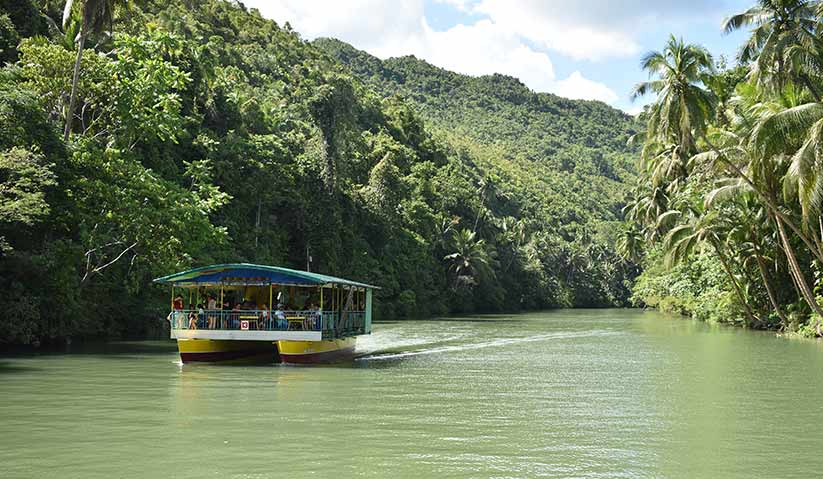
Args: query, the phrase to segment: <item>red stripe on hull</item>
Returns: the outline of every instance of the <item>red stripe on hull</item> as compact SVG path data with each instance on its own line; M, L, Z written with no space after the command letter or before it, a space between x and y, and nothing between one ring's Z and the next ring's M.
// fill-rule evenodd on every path
M279 358L275 350L264 351L258 350L245 350L229 351L180 353L181 360L185 363L192 362L215 362L236 360L245 359L258 359L262 361L276 362Z
M340 361L354 357L354 347L317 353L301 354L280 354L281 361L284 363L295 364L307 364L328 363Z

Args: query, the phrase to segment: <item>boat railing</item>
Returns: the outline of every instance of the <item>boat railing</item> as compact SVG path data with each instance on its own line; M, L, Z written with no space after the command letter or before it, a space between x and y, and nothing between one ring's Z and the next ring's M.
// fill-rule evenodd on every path
M294 330L309 331L322 331L325 337L335 337L362 334L365 330L365 311L344 311L341 318L337 311L274 310L187 310L173 310L168 317L172 329L183 330L217 330L284 331Z

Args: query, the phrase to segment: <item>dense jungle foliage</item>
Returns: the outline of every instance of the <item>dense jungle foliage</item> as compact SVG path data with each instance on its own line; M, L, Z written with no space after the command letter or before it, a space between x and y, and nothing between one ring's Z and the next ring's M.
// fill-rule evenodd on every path
M538 230L558 232L568 241L581 240L605 228L614 227L621 220L627 183L633 183L636 149L626 147L626 142L637 129L633 121L623 113L600 102L570 100L550 94L532 92L517 79L499 74L477 77L458 74L431 65L412 56L381 60L335 39L318 39L314 43L350 68L353 74L387 98L399 96L412 103L421 116L451 145L465 145L479 157L479 166L498 179L529 212L524 215L535 222Z
M648 53L642 61L651 79L636 86L635 95L655 94L656 98L642 115L647 130L636 137L643 143L638 184L625 212L629 220L617 244L623 257L646 266L633 291L636 302L705 319L816 336L822 336L823 256L823 101L823 2L795 0L761 0L747 10L728 18L722 26L725 32L748 28L750 37L740 48L736 66L726 66L724 61L716 62L706 49L672 37L661 51Z
M348 68L292 31L236 3L219 0L160 1L76 0L64 13L64 0L0 0L0 223L0 343L41 343L72 337L140 336L162 329L169 292L150 284L154 277L198 265L244 261L304 268L310 254L313 270L382 285L376 303L377 318L390 319L469 311L494 311L566 306L604 306L625 304L635 266L614 256L613 233L622 220L621 202L633 177L625 141L633 132L633 119L604 105L533 94L514 79L500 76L471 78L445 72L408 58L387 62L406 86L354 78Z

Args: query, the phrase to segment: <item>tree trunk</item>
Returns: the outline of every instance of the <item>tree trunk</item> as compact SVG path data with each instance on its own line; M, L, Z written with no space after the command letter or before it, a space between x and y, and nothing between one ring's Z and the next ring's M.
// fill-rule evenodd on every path
M64 133L64 141L67 142L73 125L74 113L81 63L87 31L87 27L84 14L84 19L82 25L78 45L78 49L75 62L71 89L68 108L66 115L66 121Z
M257 210L255 226L255 234L254 241L255 249L259 248L258 247L258 237L260 229L261 217L261 199L258 195Z
M750 325L760 322L755 316L750 306L746 301L741 288L733 274L728 263L728 259L717 241L713 241L712 244L717 252L722 266L732 283L735 292L741 304L744 308Z
M481 200L479 208L476 217L473 230L476 233L482 214L483 216L483 212L485 201L486 191L488 187L487 183L483 188L481 194Z
M806 280L800 267L788 238L781 219L778 217L776 219L781 239L784 244L784 248L788 261L790 269L792 269L801 290L806 301L812 309L815 312L821 317L823 317L823 310L815 299L814 295Z
M767 269L762 257L758 251L755 251L755 256L760 274L766 289L773 308L780 318L784 325L788 325L788 320L782 311L778 302L771 283L767 273Z
M819 215L818 218L819 227L820 237L823 238L823 216Z

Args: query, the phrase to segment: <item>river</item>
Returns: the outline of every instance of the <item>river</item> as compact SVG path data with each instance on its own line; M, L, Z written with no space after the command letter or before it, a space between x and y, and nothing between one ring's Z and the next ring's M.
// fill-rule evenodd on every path
M823 344L716 326L634 310L561 310L513 316L489 316L378 323L372 336L360 339L357 361L324 367L181 365L173 342L113 343L102 349L79 349L70 353L0 358L0 477L7 478L299 478L354 477L395 478L614 478L684 478L819 477L823 472Z

